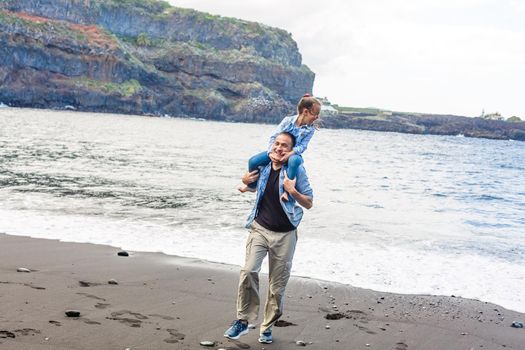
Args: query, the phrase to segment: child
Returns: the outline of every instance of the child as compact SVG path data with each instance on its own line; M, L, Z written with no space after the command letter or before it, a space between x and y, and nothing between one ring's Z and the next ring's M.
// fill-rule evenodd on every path
M309 94L305 94L298 103L297 107L298 115L286 117L282 120L274 133L270 138L269 143L268 150L255 155L251 157L248 164L249 172L251 172L270 163L269 155L276 137L281 132L288 132L294 136L296 141L292 151L283 156L279 161L288 162L287 175L289 179L295 179L296 174L299 167L303 162L301 155L305 150L315 131L314 121L318 120L321 107L321 102ZM246 186L239 188L239 192L255 191L256 184L255 182ZM288 200L288 195L285 191L281 198L284 202Z

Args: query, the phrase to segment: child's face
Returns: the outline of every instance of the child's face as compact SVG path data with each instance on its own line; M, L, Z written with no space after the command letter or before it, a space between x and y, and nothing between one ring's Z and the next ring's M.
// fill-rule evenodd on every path
M305 119L304 120L306 124L310 124L312 123L319 118L320 110L321 110L321 106L317 104L315 104L308 110L309 109L304 110L306 111Z

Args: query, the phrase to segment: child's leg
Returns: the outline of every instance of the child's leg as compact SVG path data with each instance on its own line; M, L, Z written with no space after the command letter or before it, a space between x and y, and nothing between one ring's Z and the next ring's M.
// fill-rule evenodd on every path
M299 155L292 155L288 160L287 177L292 180L295 179L299 167L303 162L303 158ZM288 199L288 193L284 191L281 197L282 201L287 201Z
M289 157L288 162L287 175L289 179L295 179L298 169L301 164L303 164L303 160L301 156L299 155L291 155L293 156Z
M248 164L248 168L249 172L251 172L258 169L260 166L264 166L270 163L270 159L266 151L265 151L251 157L249 160ZM245 190L249 190L250 189L254 190L256 187L256 182L254 182L249 184ZM245 192L243 191L241 190L241 192Z
M264 166L270 163L270 159L266 151L265 151L251 157L249 160L248 165L249 172L250 172L257 169L258 167L263 166Z

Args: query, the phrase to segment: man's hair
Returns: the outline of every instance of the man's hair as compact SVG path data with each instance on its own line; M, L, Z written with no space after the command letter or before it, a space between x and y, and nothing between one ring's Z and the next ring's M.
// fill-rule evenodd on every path
M296 143L296 139L294 135L288 132L284 131L285 132L280 132L277 136L281 135L285 135L289 136L292 142L292 148L295 147Z

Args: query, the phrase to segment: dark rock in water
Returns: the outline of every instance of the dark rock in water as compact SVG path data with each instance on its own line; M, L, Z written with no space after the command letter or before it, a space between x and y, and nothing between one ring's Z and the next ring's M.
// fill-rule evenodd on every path
M514 321L511 325L511 327L516 328L524 328L524 326L523 322Z
M21 268L17 268L17 272L21 272L30 273L31 271L31 270L26 268L20 267Z
M110 279L108 282L108 284L114 285L118 285L118 282L114 279Z
M201 341L200 344L201 346L210 347L214 347L216 343L212 341Z
M119 256L123 256L125 257L129 256L129 253L125 251L120 251L116 254Z
M66 311L65 312L66 316L69 317L80 317L80 312L76 310L68 310Z
M347 317L347 316L341 313L330 313L325 315L325 319L332 320L336 320Z

